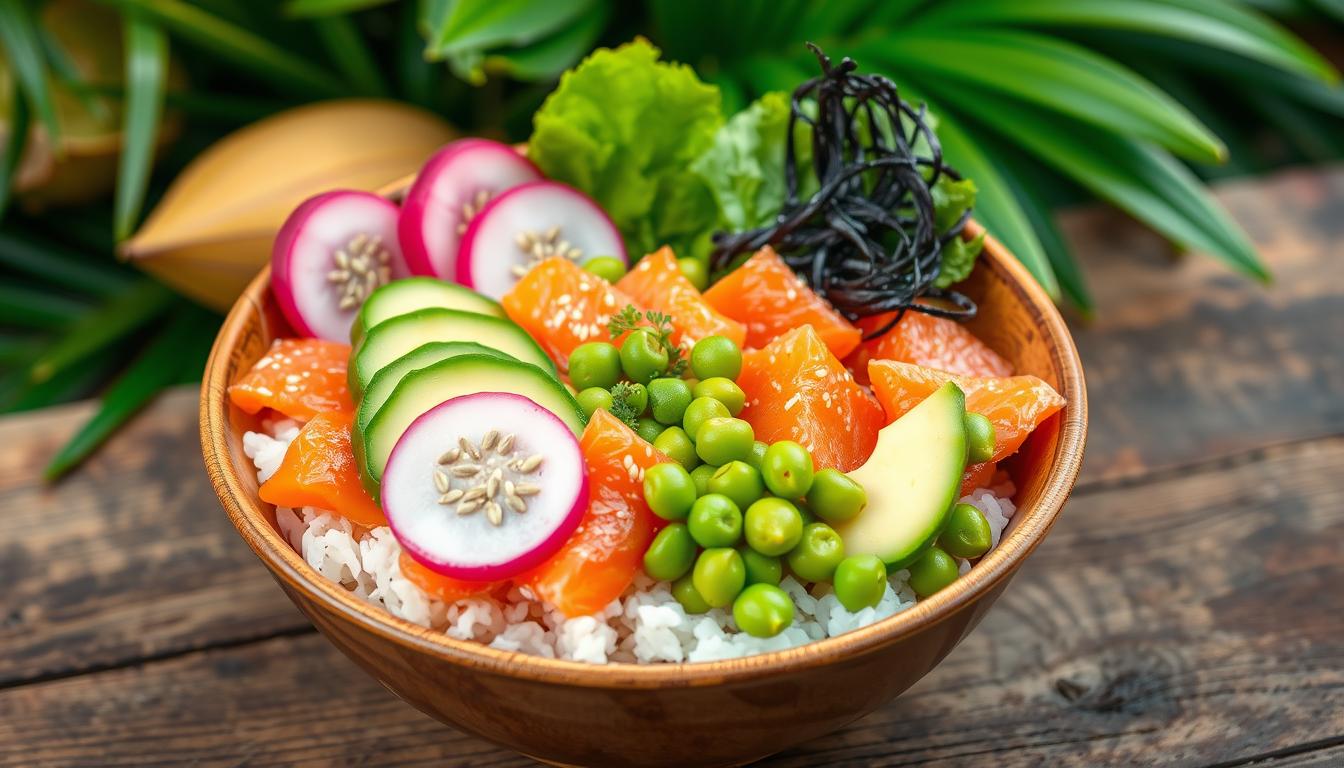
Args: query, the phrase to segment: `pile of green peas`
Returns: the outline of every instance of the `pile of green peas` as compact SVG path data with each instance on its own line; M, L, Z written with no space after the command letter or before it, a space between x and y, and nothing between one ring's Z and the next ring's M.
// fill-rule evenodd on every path
M793 440L769 444L756 440L751 424L736 417L745 405L745 396L734 381L741 369L741 352L729 339L709 336L691 350L691 368L698 381L686 391L671 383L661 393L658 378L650 383L650 411L658 429L652 444L672 460L647 469L643 483L644 497L654 513L670 522L657 535L643 557L645 570L653 578L672 582L672 593L689 614L730 606L739 629L760 638L774 636L793 623L794 602L779 585L786 569L802 582L832 582L843 605L853 610L878 603L885 589L886 567L876 556L846 557L842 537L829 525L855 517L867 503L861 485L833 468L814 469L811 453Z

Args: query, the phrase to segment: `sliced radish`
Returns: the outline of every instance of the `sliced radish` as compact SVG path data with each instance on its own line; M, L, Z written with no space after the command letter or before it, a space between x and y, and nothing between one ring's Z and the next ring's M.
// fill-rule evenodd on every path
M272 254L272 288L285 317L299 334L343 342L349 341L352 323L365 298L381 285L409 275L397 238L398 207L384 198L364 191L338 190L315 195L298 206L284 223L275 239Z
M455 272L459 243L473 217L497 194L512 187L543 178L540 171L512 147L490 140L471 138L452 142L437 152L422 168L404 199L398 229L401 246L413 274L452 279Z
M457 263L456 281L498 301L532 265L552 256L564 256L581 264L595 256L614 256L629 264L619 231L598 204L577 190L558 182L538 181L515 187L499 195L477 214L463 237Z
M429 569L456 578L477 581L505 580L539 564L556 552L576 529L588 505L588 480L578 441L562 420L530 399L513 393L482 392L449 399L417 418L398 440L384 469L381 499L390 527L408 554Z

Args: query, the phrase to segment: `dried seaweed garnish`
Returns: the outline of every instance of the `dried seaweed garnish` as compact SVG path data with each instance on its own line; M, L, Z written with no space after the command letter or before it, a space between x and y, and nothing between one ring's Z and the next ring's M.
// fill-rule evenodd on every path
M710 262L717 268L727 267L735 257L771 245L798 275L850 320L895 311L896 317L866 337L873 338L888 332L907 310L964 320L975 316L976 304L962 293L933 286L941 270L944 245L960 237L971 212L968 208L954 225L939 233L931 188L945 175L956 181L961 175L944 163L940 146L923 105L916 108L900 98L895 83L879 74L856 74L857 64L847 56L836 66L816 45L809 43L824 73L800 85L792 94L785 167L787 198L774 224L738 233L716 233ZM802 175L798 166L798 121L810 126L812 167L819 189L805 200L799 198Z

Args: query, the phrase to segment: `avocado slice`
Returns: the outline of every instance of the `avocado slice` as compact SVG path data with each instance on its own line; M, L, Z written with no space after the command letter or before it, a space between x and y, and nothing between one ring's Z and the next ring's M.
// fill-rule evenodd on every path
M912 564L934 543L943 530L957 500L967 460L968 442L965 421L965 396L955 383L949 382L878 433L876 448L865 464L847 474L865 488L867 507L854 519L833 526L842 537L847 555L875 554L893 570Z
M512 360L516 359L492 348L473 342L433 342L422 345L385 366L374 375L356 408L355 429L363 431L392 393L397 385L408 373L452 357L465 354L477 354Z
M507 317L501 306L491 299L463 286L430 277L412 277L393 281L377 289L366 299L352 325L351 335L353 344L357 345L372 327L393 317L428 308L441 308L469 312L501 318Z
M582 434L586 422L578 403L552 373L527 363L481 354L461 354L405 374L364 429L353 429L352 445L365 487L377 498L383 471L394 447L403 434L418 417L441 403L459 396L481 392L508 392L526 397L557 416L578 436Z
M439 308L426 308L390 318L372 327L351 357L348 373L351 395L361 396L377 372L400 357L429 342L448 341L471 341L490 347L519 360L536 366L555 375L554 365L537 344L522 328L509 320L468 312Z

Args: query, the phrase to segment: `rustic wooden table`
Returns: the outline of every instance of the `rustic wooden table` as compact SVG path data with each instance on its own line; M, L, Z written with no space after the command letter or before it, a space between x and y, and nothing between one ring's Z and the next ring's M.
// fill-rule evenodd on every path
M944 663L905 696L840 732L781 754L773 765L1043 764L1344 765L1344 280L1344 172L1297 172L1222 188L1221 196L1256 239L1277 280L1270 290L1246 283L1205 258L1173 260L1156 238L1108 211L1090 210L1066 215L1065 231L1085 259L1100 310L1096 322L1073 324L1089 378L1092 421L1084 475L1062 519L980 627ZM297 763L519 765L527 761L432 721L393 697L333 649L289 603L230 526L208 486L198 450L195 392L183 390L161 400L77 475L53 489L39 483L37 469L87 414L87 403L0 420L0 764L269 764Z

